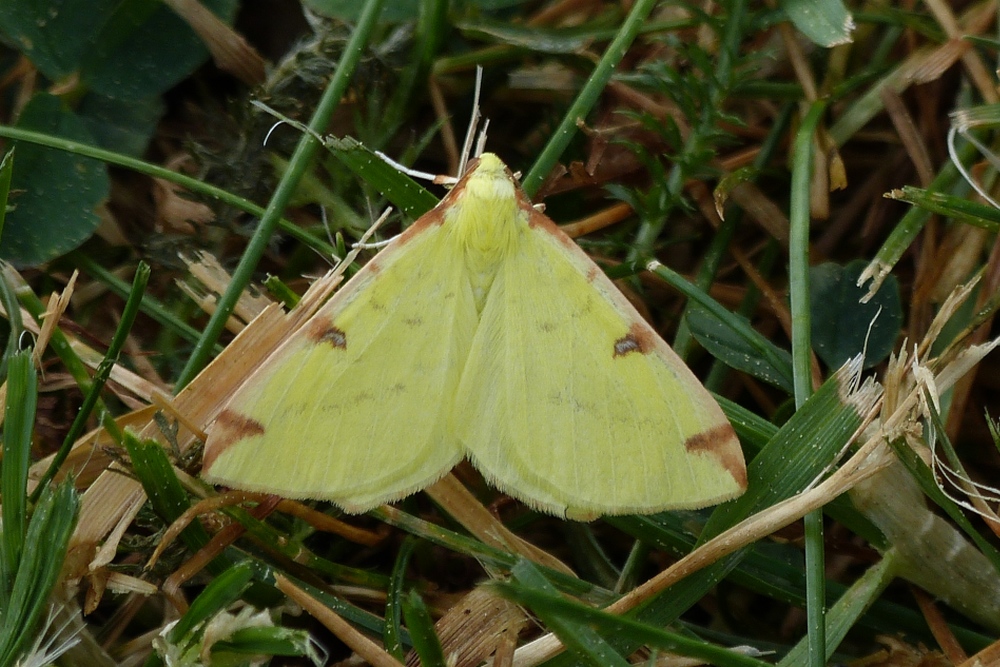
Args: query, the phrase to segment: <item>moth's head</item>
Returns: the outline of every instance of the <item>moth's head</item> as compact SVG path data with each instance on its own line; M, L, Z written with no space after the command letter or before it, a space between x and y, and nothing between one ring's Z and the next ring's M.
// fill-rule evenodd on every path
M516 188L513 178L508 168L494 153L483 153L473 165L466 178L465 189L466 193L476 198L487 200L514 200Z

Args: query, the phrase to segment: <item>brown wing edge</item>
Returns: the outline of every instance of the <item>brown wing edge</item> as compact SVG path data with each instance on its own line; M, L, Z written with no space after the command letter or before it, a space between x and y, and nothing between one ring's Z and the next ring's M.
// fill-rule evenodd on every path
M578 262L590 282L600 289L612 302L623 316L631 320L632 324L629 335L634 342L637 351L646 354L655 351L667 358L678 358L673 350L643 317L593 260L553 221L534 207L518 183L516 189L519 207L528 214L529 226L546 232L569 251ZM748 480L744 456L738 437L722 410L712 398L712 403L716 426L690 437L685 443L685 449L690 452L698 452L715 456L721 465L732 477L741 491L746 489ZM700 382L687 365L680 362L692 381L701 386ZM730 499L720 497L719 502Z

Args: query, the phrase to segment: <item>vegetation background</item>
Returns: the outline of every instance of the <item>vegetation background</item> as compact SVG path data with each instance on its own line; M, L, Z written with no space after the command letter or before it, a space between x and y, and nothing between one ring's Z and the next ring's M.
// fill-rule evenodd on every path
M5 352L0 552L0 665L237 665L273 657L272 664L450 664L983 665L1000 663L1000 553L997 549L997 357L988 354L1000 278L997 204L997 8L995 0L909 2L505 0L260 0L239 5L233 0L5 0L0 6L0 217ZM523 174L524 189L596 259L719 397L751 460L748 494L719 508L575 523L537 514L491 490L466 464L431 490L358 518L326 505L214 490L197 479L204 430L241 380L294 325L269 310L230 348L230 340L274 298L289 304L391 204L395 211L378 235L391 236L432 206L444 190L416 184L370 151L435 174L455 174L479 68L483 68L480 111L490 121L487 147ZM292 313L313 309L332 282L326 277ZM253 99L310 128L279 125Z

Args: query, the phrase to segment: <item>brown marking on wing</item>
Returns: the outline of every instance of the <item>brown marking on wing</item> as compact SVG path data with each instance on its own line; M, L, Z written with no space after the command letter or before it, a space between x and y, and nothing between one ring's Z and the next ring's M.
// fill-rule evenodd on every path
M527 211L529 228L538 228L552 235L559 243L568 248L577 249L578 247L574 241L560 229L558 225L547 216L531 206L523 192L518 188L517 190L519 203L522 210Z
M424 214L402 233L393 245L398 246L406 243L425 229L442 224L444 221L443 211L446 203L455 192L454 188L439 204L429 211Z
M265 426L256 420L229 409L223 409L212 426L210 439L212 443L211 447L205 449L203 464L203 469L208 470L219 456L232 445L245 438L265 434Z
M647 354L655 348L657 338L654 332L647 326L641 323L636 322L631 325L629 333L623 337L615 341L614 348L613 357L617 357L624 356L633 352L638 352L642 354Z
M593 283L598 277L602 273L598 267L595 265L588 268L586 278L588 283Z
M345 332L334 325L329 319L321 317L317 317L307 325L306 335L312 341L318 344L326 343L335 348L346 349L346 345L347 341Z
M723 468L727 470L741 488L747 488L747 474L744 460L737 436L731 425L727 422L692 436L685 441L685 450L694 453L705 453L716 457Z
M407 243L410 239L429 227L444 224L444 211L461 197L470 176L474 171L479 162L478 157L470 161L465 173L438 204L432 209L424 214L400 235L394 245L398 246Z

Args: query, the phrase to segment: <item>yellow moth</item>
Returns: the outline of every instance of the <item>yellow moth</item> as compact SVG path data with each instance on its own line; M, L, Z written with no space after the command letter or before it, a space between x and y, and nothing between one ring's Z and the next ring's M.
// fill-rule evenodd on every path
M488 152L477 159L442 202L380 252L250 376L209 429L202 475L211 482L295 498L329 499L349 512L362 512L429 486L465 456L499 489L544 512L579 518L701 507L736 497L746 488L746 471L738 439L716 402L592 260L547 217L534 209L503 161Z

